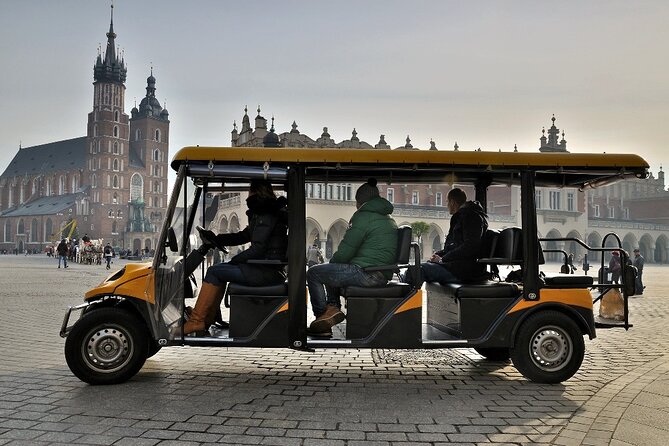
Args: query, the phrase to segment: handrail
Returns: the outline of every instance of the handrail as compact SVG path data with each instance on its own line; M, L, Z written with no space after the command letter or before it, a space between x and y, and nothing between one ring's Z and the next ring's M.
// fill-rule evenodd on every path
M593 301L593 304L601 300L608 290L613 289L618 289L622 290L624 306L624 322L623 326L627 331L631 325L629 322L628 294L625 280L626 280L625 268L629 267L629 255L622 247L622 243L620 237L613 232L609 232L602 238L602 248L595 248L590 246L581 240L573 237L557 238L540 238L538 242L565 242L569 241L577 243L588 251L597 252L611 252L618 251L620 255L621 266L620 283L604 283L605 267L604 256L601 256L600 262L601 266L597 276L597 283L593 283L593 289L597 288L600 293ZM556 252L565 254L565 265L568 265L568 257L566 251L559 249L546 249L542 252ZM618 246L606 247L606 242L609 237L614 237Z

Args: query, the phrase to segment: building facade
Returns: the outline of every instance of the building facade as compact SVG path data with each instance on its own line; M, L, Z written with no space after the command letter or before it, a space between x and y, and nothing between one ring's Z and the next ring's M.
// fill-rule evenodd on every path
M0 177L0 249L10 251L43 250L45 245L62 238L88 235L92 239L102 239L114 246L135 251L152 250L155 246L167 203L168 146L169 142L169 114L156 98L156 81L152 72L147 79L146 93L140 104L132 109L130 116L125 112L125 86L127 67L116 47L112 13L105 52L98 52L93 71L93 109L88 115L87 136L30 147L21 148Z
M657 177L625 181L601 188L584 191L573 188L538 188L536 194L539 236L547 238L574 238L582 240L592 247L612 246L616 242L610 232L617 233L624 249L631 253L638 246L649 263L669 263L669 192L665 191L664 174L661 169ZM419 220L429 225L429 230L420 237L421 251L425 259L442 247L450 222L446 199L449 190L455 186L464 189L469 197L474 197L474 188L469 184L446 183L430 185L379 184L380 193L395 205L393 216L398 224L410 224ZM332 184L307 184L307 237L305 247L314 242L319 244L328 258L336 251L355 209L354 194L360 183ZM312 138L299 132L297 124L293 122L290 131L275 134L274 121L268 131L267 121L261 114L258 106L255 126L251 127L248 109L244 110L241 131L234 122L230 143L234 147L331 147L393 150L382 134L377 144L373 145L359 139L354 128L350 138L337 143L331 136L326 126L319 138ZM519 186L494 186L488 189L487 208L491 228L500 229L521 224ZM216 231L233 232L245 226L244 197L230 195L219 201L219 210L211 226ZM560 133L553 116L549 130L543 129L538 150L542 152L568 152L564 132ZM588 251L575 242L549 242L542 244L546 249L561 249L574 254L576 261ZM408 135L405 142L394 150L415 150ZM547 261L562 261L562 254L546 253ZM601 260L600 254L590 252L589 263ZM430 141L429 150L438 150L434 141ZM452 150L460 150L456 142Z

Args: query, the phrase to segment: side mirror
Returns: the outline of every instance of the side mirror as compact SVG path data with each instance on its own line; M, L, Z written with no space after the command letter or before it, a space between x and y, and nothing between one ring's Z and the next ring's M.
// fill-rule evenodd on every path
M175 253L178 252L178 245L177 240L174 229L171 227L169 228L168 229L167 236L166 247L169 247L170 251Z

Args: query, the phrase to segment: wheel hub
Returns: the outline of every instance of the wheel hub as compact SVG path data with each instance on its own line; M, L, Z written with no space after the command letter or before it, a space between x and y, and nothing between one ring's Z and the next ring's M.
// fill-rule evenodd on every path
M571 357L573 351L569 337L558 327L543 327L534 333L530 347L530 354L532 359L538 367L548 371L555 371L560 369L565 366Z
M93 367L101 371L110 372L116 370L124 364L130 356L131 348L128 338L125 332L115 327L104 327L92 331L87 338L83 353L86 360Z

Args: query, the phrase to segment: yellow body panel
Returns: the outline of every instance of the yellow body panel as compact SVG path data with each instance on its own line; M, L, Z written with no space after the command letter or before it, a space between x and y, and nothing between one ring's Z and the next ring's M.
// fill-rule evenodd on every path
M521 300L509 310L509 314L514 312L531 308L535 306L549 302L556 302L571 306L576 306L591 310L593 307L592 298L588 289L542 289L539 294L540 298L535 301Z
M418 290L415 294L396 310L394 314L398 314L406 311L422 307L422 290Z
M150 263L129 263L124 268L124 274L120 277L114 280L109 279L118 273L115 273L110 276L98 286L88 291L85 295L85 300L104 295L116 295L135 298L152 304L155 303L154 288L154 273Z

